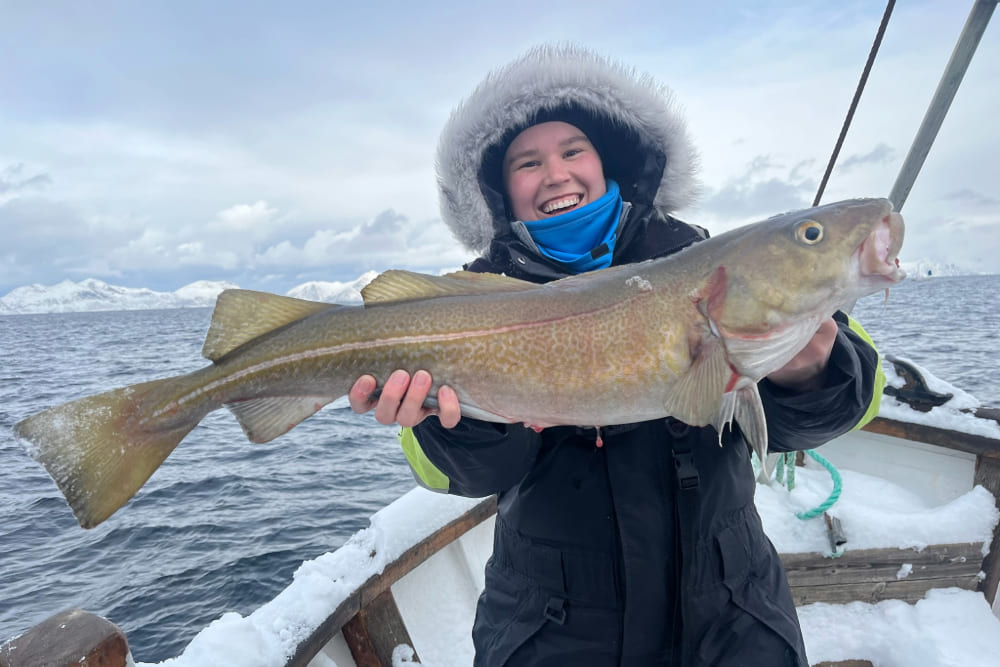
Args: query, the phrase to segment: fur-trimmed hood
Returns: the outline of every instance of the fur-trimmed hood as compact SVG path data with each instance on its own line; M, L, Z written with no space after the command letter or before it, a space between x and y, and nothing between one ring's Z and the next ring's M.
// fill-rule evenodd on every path
M606 176L619 183L624 200L652 204L666 215L692 203L697 195L697 155L687 135L685 124L677 111L670 90L649 77L578 46L538 46L513 62L490 73L471 95L455 109L440 136L437 155L437 170L442 218L466 249L482 252L498 232L506 232L510 222L505 211L499 170L504 150L519 132L531 125L548 120L564 120L578 126L589 136L602 158Z

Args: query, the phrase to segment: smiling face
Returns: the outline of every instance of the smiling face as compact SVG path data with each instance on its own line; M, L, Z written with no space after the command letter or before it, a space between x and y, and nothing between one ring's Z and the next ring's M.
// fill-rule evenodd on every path
M601 159L593 145L583 132L571 124L560 121L549 121L532 126L519 133L505 153L503 167L504 183L514 216L520 221L532 221L554 216L576 209L598 199L606 193L606 184Z

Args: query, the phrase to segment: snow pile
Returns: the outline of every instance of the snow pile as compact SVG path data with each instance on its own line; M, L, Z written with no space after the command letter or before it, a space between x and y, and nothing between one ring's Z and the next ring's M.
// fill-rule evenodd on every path
M865 658L879 667L987 667L1000 663L1000 621L992 615L982 594L956 589L933 589L914 606L894 599L872 604L856 602L843 605L817 603L798 608L808 657L812 663Z
M401 667L405 665L416 664L424 664L415 661L415 653L411 646L405 645L396 646L392 655L393 667Z
M922 498L880 478L849 470L841 470L843 492L829 513L839 518L848 542L844 549L895 547L920 549L932 544L983 542L990 544L993 528L1000 519L992 494L979 485L951 502L932 507ZM830 474L810 463L804 468L796 468L794 490L790 492L784 486L758 484L755 501L767 534L779 552L788 553L808 552L829 553L831 549L823 517L807 520L796 519L795 513L809 511L824 502L832 490Z
M973 396L949 383L934 376L930 371L909 359L899 357L920 372L927 383L928 388L935 392L953 394L953 398L944 404L933 408L926 413L914 410L891 395L883 395L879 415L885 418L927 425L1000 440L1000 424L990 420L975 418L969 411L982 406L980 401ZM892 364L886 363L882 365L887 377L887 385L901 389L905 381L897 375Z
M477 501L414 489L373 516L369 527L355 534L342 548L301 564L287 589L247 617L228 612L199 633L180 656L158 664L164 667L206 667L229 665L260 667L283 665L299 643L366 579L380 572L411 545L471 508ZM938 667L985 665L984 656L1000 655L1000 620L993 616L982 594L951 589L933 590L916 607L897 601L840 605L816 604L799 608L809 656L813 662L863 657L882 667ZM934 507L905 490L884 480L842 469L844 491L833 511L841 520L851 548L897 546L917 548L931 542L988 542L993 527L1000 518L990 494L979 486L950 502ZM798 520L793 513L815 506L827 497L831 484L825 469L798 468L793 492L778 486L758 485L756 501L768 534L780 551L829 551L823 519ZM456 608L436 601L434 591L425 591L425 599L435 612L443 643L447 628L472 622L467 618L452 618ZM408 664L405 650L397 653L398 664Z
M158 664L164 667L272 667L285 664L297 646L357 588L373 575L380 573L412 545L470 509L478 500L453 497L416 488L371 517L371 526L358 532L339 549L303 563L294 574L292 583L273 599L246 617L234 612L226 613L196 635L181 655ZM136 663L140 667L149 663Z

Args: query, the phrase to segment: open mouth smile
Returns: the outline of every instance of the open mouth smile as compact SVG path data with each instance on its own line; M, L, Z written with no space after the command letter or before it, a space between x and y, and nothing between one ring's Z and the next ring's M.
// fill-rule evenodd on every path
M574 194L557 198L544 203L540 206L540 210L547 214L566 211L578 205L582 200L582 196L578 194Z

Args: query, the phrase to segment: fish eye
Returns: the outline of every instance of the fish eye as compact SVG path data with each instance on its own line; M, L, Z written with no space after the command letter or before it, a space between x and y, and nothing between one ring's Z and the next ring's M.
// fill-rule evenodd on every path
M818 222L811 220L807 220L796 226L795 235L797 240L808 245L813 245L819 243L823 238L823 226Z

